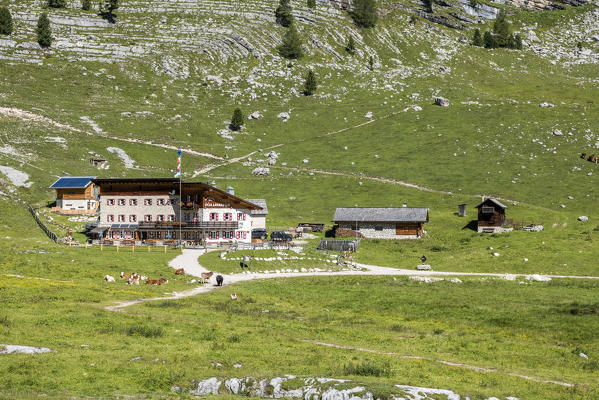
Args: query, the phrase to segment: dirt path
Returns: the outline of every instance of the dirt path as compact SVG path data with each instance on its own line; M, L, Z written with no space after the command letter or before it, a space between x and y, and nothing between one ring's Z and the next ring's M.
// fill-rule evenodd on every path
M553 384L568 387L576 386L574 384L565 382L544 379L521 374L502 371L494 368L487 368L475 366L467 364L448 361L425 357L409 355L405 355L393 352L387 352L371 349L328 343L311 340L302 340L302 341L316 345L336 348L371 353L376 354L393 356L408 359L415 359L429 361L455 367L469 369L478 372L503 374L536 382Z

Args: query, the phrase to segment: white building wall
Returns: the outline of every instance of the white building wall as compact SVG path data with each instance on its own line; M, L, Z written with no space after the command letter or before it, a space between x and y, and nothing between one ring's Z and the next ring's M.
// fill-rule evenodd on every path
M76 200L70 199L63 199L61 200L57 199L56 206L65 210L86 210L93 209L96 201L81 199L82 200L74 199ZM90 207L88 209L88 202L90 203Z
M264 215L253 215L252 218L252 222L251 229L266 229L266 216Z
M168 195L123 196L112 196L108 195L100 197L100 223L104 224L119 223L118 219L118 215L125 215L125 222L120 223L132 223L129 219L129 215L135 215L137 219L136 223L143 222L145 215L152 215L152 221L157 221L157 215L165 215L165 221L168 221L168 215L175 215L175 218L178 220L179 207L172 205ZM152 205L148 206L144 204L144 199L152 199ZM133 206L129 204L131 199L137 200L137 205ZM163 199L167 205L158 205L158 199ZM125 199L125 205L119 205L119 199ZM108 215L114 215L114 221L108 221ZM108 200L114 200L114 205L108 205ZM174 201L178 204L178 198Z
M376 239L401 239L418 238L418 235L396 235L396 223L379 223L361 222L357 221L358 232L361 233L365 238ZM343 229L356 230L356 223L344 223L339 223L339 227ZM376 227L381 227L383 230L376 230Z

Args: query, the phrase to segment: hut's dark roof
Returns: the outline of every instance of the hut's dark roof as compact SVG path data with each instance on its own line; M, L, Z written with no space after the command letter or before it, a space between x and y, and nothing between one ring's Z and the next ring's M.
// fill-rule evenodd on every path
M64 176L60 178L54 183L49 187L52 189L72 189L76 188L81 189L85 188L93 181L91 180L97 178L94 176L82 176L78 177L72 176Z
M490 202L494 203L494 204L503 209L506 209L507 207L497 200L492 198L489 198L483 201L474 208L479 208L483 206L485 203Z
M335 213L334 220L336 222L358 221L371 222L428 222L428 208L391 207L391 208L357 208L337 208Z

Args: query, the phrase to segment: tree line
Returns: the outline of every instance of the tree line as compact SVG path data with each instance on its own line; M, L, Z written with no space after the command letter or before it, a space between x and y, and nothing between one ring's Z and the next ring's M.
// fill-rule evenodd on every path
M505 11L501 10L498 15L493 25L492 31L486 30L483 36L478 28L474 31L472 43L475 46L489 48L499 48L522 49L523 46L521 34L514 35L511 31L511 24L507 21Z

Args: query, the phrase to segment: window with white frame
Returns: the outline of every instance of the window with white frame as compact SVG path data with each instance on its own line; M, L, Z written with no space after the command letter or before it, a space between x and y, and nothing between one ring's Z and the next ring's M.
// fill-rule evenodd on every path
M156 217L156 221L161 222L165 221L165 216L163 215L157 215Z
M157 199L157 205L160 206L164 206L165 204L164 199Z
M137 199L130 199L129 201L129 205L132 206L137 206Z
M137 222L137 218L136 215L129 215L129 222Z
M147 222L151 222L152 220L152 216L150 215L145 215L144 217L144 221Z
M223 213L223 220L226 221L232 221L232 213Z
M243 239L247 239L247 232L245 231L243 231Z
M217 221L219 220L218 213L214 212L213 212L209 214L209 220L212 221Z
M114 215L110 214L112 215L107 215L107 222L114 222Z
M240 221L245 221L246 219L246 214L241 212L238 212L237 215L237 220Z
M241 232L240 231L236 231L236 239L240 239L241 235Z
M118 205L121 206L125 206L126 204L126 203L125 199L118 199Z
M168 221L173 222L175 221L175 215L173 214L169 215L168 216Z
M118 222L125 222L125 215L118 215Z
M107 199L107 205L111 206L115 205L115 200L113 199Z
M144 205L147 206L151 206L152 204L152 199L147 198L145 199L144 200Z

